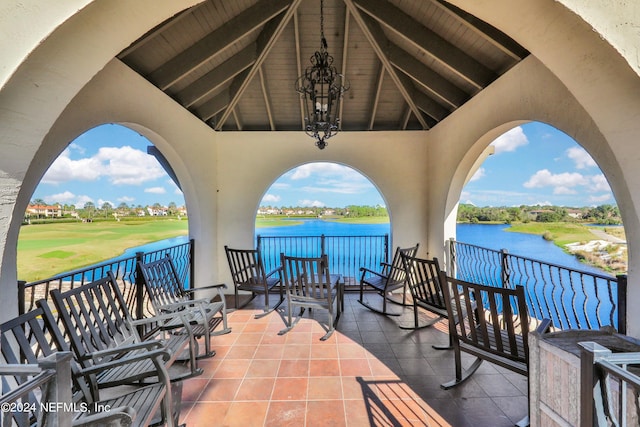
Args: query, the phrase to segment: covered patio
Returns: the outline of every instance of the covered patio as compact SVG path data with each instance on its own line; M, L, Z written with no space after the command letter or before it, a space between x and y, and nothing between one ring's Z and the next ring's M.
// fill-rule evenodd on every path
M216 357L198 363L205 370L204 375L184 381L181 420L189 426L209 426L214 419L218 425L237 426L358 426L373 425L491 427L512 426L527 413L527 381L525 377L485 362L468 382L454 389L442 390L438 384L451 380L454 374L453 351L432 349L432 345L447 344L446 321L442 321L434 327L413 331L399 329L397 322L406 319L385 317L372 312L357 302L357 294L348 293L345 302L345 310L332 337L326 341L318 340L325 332L321 325L326 324L326 314L319 312L305 316L293 330L282 336L277 334L284 326L281 315L274 312L260 319L254 319L254 315L262 312L262 307L248 307L231 313L229 319L233 333L215 338ZM412 321L412 309L406 308L407 320Z
M293 83L318 43L318 2L307 0L276 1L168 0L65 0L53 2L8 1L0 7L0 145L0 322L17 316L17 241L26 206L46 169L77 136L97 125L112 123L125 125L150 139L179 180L189 212L189 234L195 241L195 284L230 282L223 246L250 247L254 244L255 212L265 191L280 175L298 165L318 161L341 163L362 172L380 190L391 216L391 247L420 244L419 257L439 257L446 265L445 240L455 236L456 211L462 188L487 154L486 148L498 136L517 125L532 120L548 123L572 137L592 156L608 180L622 215L629 244L628 307L640 298L640 174L637 138L640 128L640 59L637 29L640 25L640 8L628 1L534 0L326 1L329 48L352 84L341 110L342 131L321 151L303 131L302 109ZM216 340L219 356L203 363L207 376L186 383L183 415L191 426L214 417L208 411L225 410L230 422L252 410L259 424L268 423L272 407L292 405L284 414L323 412L346 424L369 417L394 418L401 424L482 425L509 425L526 411L526 380L489 367L456 391L441 391L438 385L449 376L452 362L429 347L447 338L435 329L411 333L401 332L391 320L366 312L349 297L346 311L332 340L321 344L314 339L316 321L306 321L282 338L274 333L283 324L276 313L257 321L244 311L233 312L234 333ZM640 337L640 310L627 311L628 335Z

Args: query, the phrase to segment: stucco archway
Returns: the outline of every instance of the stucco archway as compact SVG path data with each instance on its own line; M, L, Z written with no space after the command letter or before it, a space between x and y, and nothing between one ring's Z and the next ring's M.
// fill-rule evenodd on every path
M426 242L425 251L436 257L443 251L444 223L451 210L446 198L459 170L469 169L469 164L506 124L537 119L563 130L586 148L607 175L629 232L629 299L640 300L640 280L636 277L640 261L640 204L640 192L633 187L640 179L640 155L633 142L639 130L640 102L639 58L634 29L640 21L637 9L627 2L582 2L578 0L450 0L455 5L505 32L532 54L430 131L400 132L355 132L338 135L327 150L319 153L301 132L214 132L113 57L152 27L198 1L146 0L138 1L66 0L55 4L21 3L0 17L0 25L7 36L0 40L0 50L6 52L0 72L0 139L4 154L0 161L0 218L0 286L3 296L1 309L4 316L15 314L15 251L20 221L31 190L60 150L61 141L101 121L123 123L142 132L160 148L179 174L191 215L191 233L198 237L197 256L203 260L196 274L205 282L224 278L219 247L229 240L247 240L253 213L244 207L260 196L242 192L252 187L252 181L271 182L276 171L307 161L335 161L353 165L377 182L394 212L394 236L396 244ZM630 313L629 325L640 325L640 314ZM629 331L632 335L640 334L639 326Z

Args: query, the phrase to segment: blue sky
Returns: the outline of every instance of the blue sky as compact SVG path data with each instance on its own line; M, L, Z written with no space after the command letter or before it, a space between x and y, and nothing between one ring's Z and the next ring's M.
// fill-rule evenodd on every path
M481 206L553 205L577 207L616 203L603 174L587 153L567 135L541 123L530 123L512 129L494 141L495 153L488 158L463 190L459 201ZM148 140L130 129L116 125L104 125L88 131L71 143L47 171L31 199L42 199L48 203L73 204L81 208L88 200L100 208L106 201L116 207L123 202L130 206L175 203L179 206L184 204L184 196L153 157L146 154ZM365 178L353 169L333 163L310 163L287 172L274 182L264 196L261 204L265 206L294 206L343 207L351 204L368 205L384 205L384 201L374 186Z

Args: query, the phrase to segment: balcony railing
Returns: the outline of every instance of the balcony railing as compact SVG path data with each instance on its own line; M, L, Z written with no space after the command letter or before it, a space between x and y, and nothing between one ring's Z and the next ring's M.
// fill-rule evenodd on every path
M266 270L270 271L280 265L280 254L284 253L291 256L318 257L327 253L331 273L343 275L346 287L359 285L360 273L360 268L364 267L374 270L379 270L381 262L389 262L389 234L381 235L359 236L328 236L324 235L318 236L267 236L257 235L256 240L257 246L261 251L264 261Z
M554 327L560 329L598 329L604 326L613 326L622 334L626 333L626 276L622 275L615 277L582 271L525 257L510 254L505 250L495 250L456 241L452 238L449 242L449 262L448 273L460 279L489 285L510 287L521 285L525 287L530 316L539 319L548 318L552 319Z
M102 278L110 271L114 273L129 307L134 308L139 319L148 310L146 297L141 286L136 286L136 264L138 260L149 262L163 257L167 254L171 254L181 278L187 287L192 283L193 269L192 265L194 241L192 240L186 243L148 252L139 252L133 257L118 258L88 267L59 274L50 278L27 283L21 280L18 284L19 314L23 314L36 308L35 302L40 299L48 299L50 290L57 289L65 291Z

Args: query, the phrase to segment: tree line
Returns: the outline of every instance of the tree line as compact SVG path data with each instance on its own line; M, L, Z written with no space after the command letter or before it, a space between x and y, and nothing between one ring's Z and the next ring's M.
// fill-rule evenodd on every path
M459 204L457 222L476 223L486 222L499 223L526 222L534 221L539 222L585 222L609 225L623 224L618 206L608 204L592 207L573 208L554 206L529 206L523 205L515 207L479 207L469 204Z
M313 216L317 217L322 216L339 216L347 218L378 217L382 217L389 216L386 207L378 205L373 206L365 205L351 205L344 207L319 207L297 206L280 207L266 206L260 206L260 212L266 212L271 215L288 215Z

